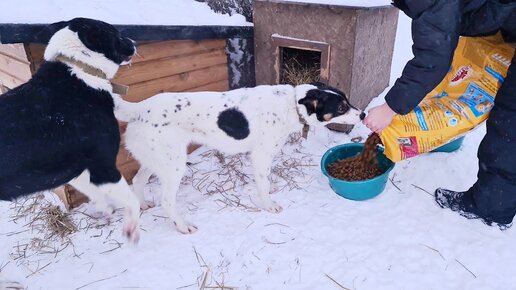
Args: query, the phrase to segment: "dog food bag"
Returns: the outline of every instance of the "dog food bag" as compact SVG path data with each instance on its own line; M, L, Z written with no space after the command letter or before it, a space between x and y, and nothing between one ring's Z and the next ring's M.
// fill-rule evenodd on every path
M491 109L494 105L494 99L505 78L514 53L514 48L504 43L500 35L478 38L462 37L459 41L450 70L441 83L425 97L423 101L409 114L396 116L390 126L383 130L381 134L381 139L385 147L385 153L388 158L395 162L422 154L430 151L464 135L486 120Z

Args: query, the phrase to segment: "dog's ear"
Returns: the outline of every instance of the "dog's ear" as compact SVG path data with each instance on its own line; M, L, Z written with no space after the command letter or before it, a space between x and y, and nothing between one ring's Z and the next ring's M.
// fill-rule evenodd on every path
M320 90L328 90L336 93L337 94L341 95L342 97L346 97L346 94L343 92L333 87L327 85L321 82L315 82L310 84L315 86Z
M35 35L37 42L42 43L48 43L51 37L58 31L67 26L68 26L69 22L67 21L63 21L51 24L48 25Z
M319 89L323 89L327 87L327 85L319 81L315 82L309 84L315 86Z
M298 104L303 105L305 106L307 110L307 114L310 115L316 112L316 110L319 104L319 100L318 99L312 91L308 91L307 95L303 98L298 101Z

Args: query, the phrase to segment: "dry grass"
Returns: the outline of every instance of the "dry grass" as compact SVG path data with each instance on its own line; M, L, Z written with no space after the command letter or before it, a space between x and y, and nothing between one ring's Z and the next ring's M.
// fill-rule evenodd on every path
M107 249L99 254L107 253L116 250L123 244L110 237L115 229L110 222L102 218L96 218L81 211L65 212L57 205L45 198L43 194L37 194L24 198L20 199L12 203L11 210L10 221L16 223L21 224L23 231L4 233L5 236L13 236L28 232L31 234L31 238L19 241L12 249L10 255L11 261L15 262L17 267L23 267L29 273L27 277L37 274L46 268L52 263L52 259L67 253L73 257L79 258L84 252L78 253L73 241L73 235L78 231L87 232L94 229L97 233L90 238L99 238L103 237L106 239L100 241Z
M219 197L216 201L223 209L230 207L236 208L240 208L247 211L260 211L259 208L246 202L241 199L241 192L246 186L250 186L253 195L255 190L254 175L246 171L252 171L252 164L248 154L244 154L226 155L218 151L212 150L208 150L200 155L201 161L188 164L189 174L186 174L181 183L186 186L191 184L193 188L200 192L211 196L215 195ZM306 169L317 165L313 163L312 155L303 153L299 150L301 139L301 133L295 133L290 135L287 141L287 146L295 147L293 154L287 154L282 151L278 154L274 158L269 178L271 182L271 194L284 190L288 190L301 189L300 180L306 180ZM201 164L206 168L206 163L211 163L211 170L197 169L198 165Z
M222 272L218 275L221 276L220 281L219 281L213 277L213 270L211 265L207 264L205 260L197 250L194 246L193 249L194 253L199 265L203 272L197 279L197 283L196 283L200 290L210 289L227 290L237 290L239 287L225 285L224 270L227 274L227 267L230 263L224 260L220 262L218 268L221 269L222 267ZM179 287L178 289L183 288L195 285L195 284Z
M295 57L291 57L291 58L284 60L281 76L281 83L293 85L297 85L316 82L320 81L320 66L315 67L301 64Z
M43 194L39 194L14 202L11 208L14 213L10 216L12 222L17 223L22 220L29 222L23 225L27 231L42 235L45 240L63 239L74 233L78 230L69 213L65 212L58 206L53 204L44 198ZM17 233L8 233L12 235Z

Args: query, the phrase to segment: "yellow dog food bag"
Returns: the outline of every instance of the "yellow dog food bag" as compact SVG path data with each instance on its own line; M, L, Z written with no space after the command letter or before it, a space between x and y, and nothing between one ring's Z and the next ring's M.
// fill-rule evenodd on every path
M494 99L505 78L515 50L509 45L504 43L500 35L479 38L461 37L456 50L450 70L441 83L425 97L423 101L409 114L396 116L390 125L379 134L385 147L385 153L388 158L395 162L425 153L463 136L486 120L491 109L494 105Z

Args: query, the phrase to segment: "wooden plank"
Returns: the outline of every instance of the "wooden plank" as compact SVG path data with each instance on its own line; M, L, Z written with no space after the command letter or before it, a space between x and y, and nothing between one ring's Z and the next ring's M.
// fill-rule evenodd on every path
M193 55L173 57L138 63L131 66L125 66L120 69L115 79L116 82L126 85L135 84L168 76L175 75L186 72L192 71L219 64L227 64L227 56L225 50L218 49L207 52Z
M36 44L33 43L29 44L25 44L25 49L27 53L27 57L31 65L31 71L33 74L38 70L40 66L44 61L44 53L46 46L47 45L41 44Z
M187 90L191 92L211 91L216 91L221 92L230 90L229 89L229 80L225 79L226 80L218 81L204 85L194 88Z
M121 144L119 151L117 156L116 163L117 166L122 165L128 162L133 160L133 159L129 151L126 149L124 144Z
M133 58L132 63L133 65L137 63L170 57L175 56L196 54L202 52L206 52L215 49L224 49L226 45L226 40L206 40L202 41L182 40L172 40L168 41L148 43L138 45L137 50L137 55Z
M127 181L130 184L132 184L132 180L138 171L140 166L138 162L134 160L131 161L126 163L122 165L118 166L118 168L122 175Z
M0 53L5 55L10 56L20 61L24 62L28 62L27 56L25 50L24 45L20 43L16 44L0 44Z
M0 80L6 88L12 89L26 82L24 81L12 76L5 72L0 69Z
M4 72L20 80L27 81L31 78L32 75L30 70L30 66L28 62L23 62L9 56L4 55L0 53L0 69Z
M212 82L226 80L228 79L228 73L227 64L223 64L212 66L207 68L171 76L136 84L130 86L128 95L124 96L124 99L133 102L138 102L161 92L176 92L187 91L193 88L196 88Z
M9 89L3 85L2 81L0 79L0 95L6 93Z

